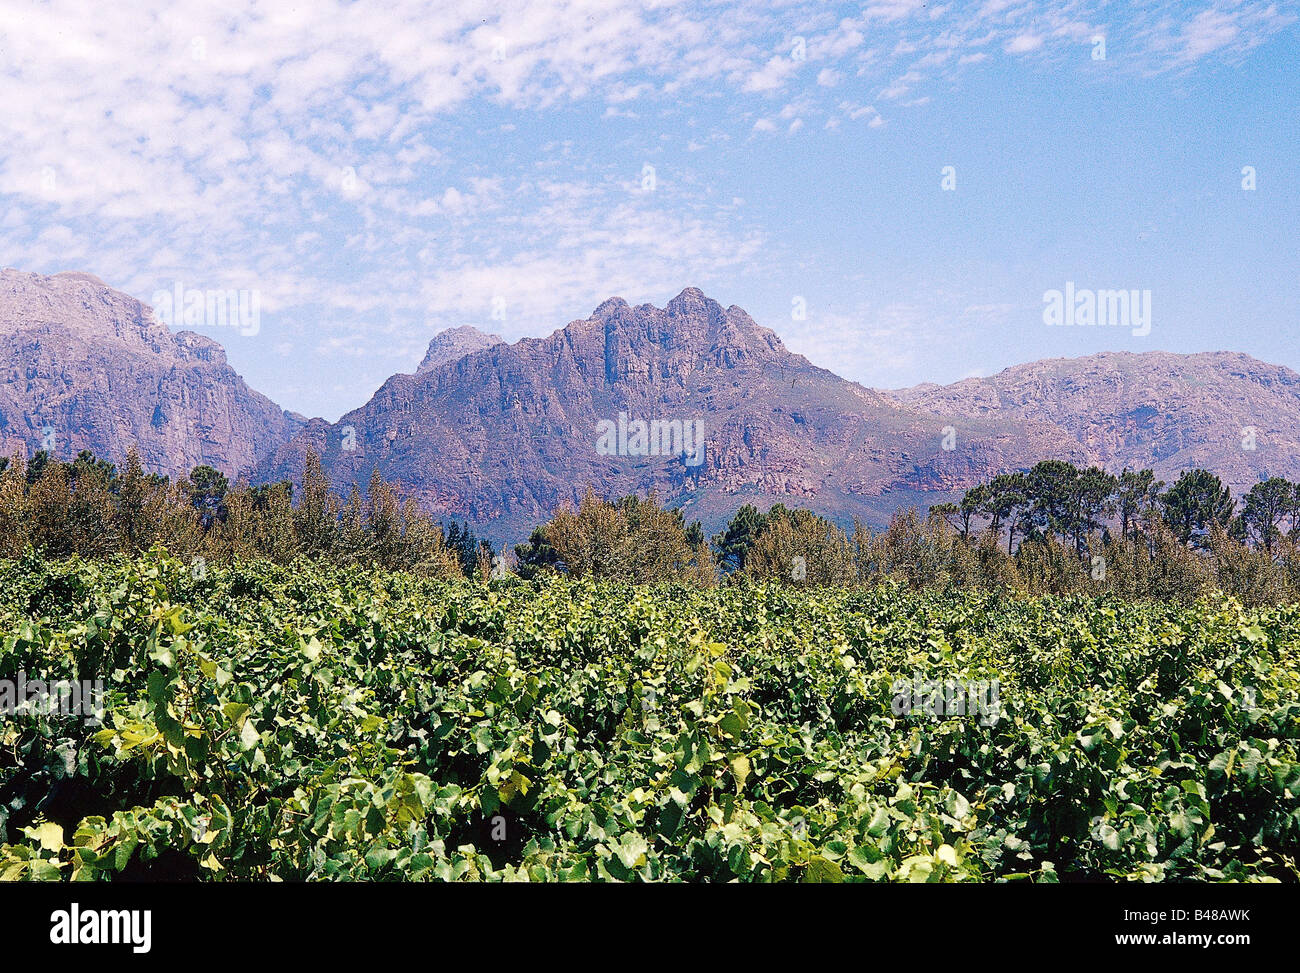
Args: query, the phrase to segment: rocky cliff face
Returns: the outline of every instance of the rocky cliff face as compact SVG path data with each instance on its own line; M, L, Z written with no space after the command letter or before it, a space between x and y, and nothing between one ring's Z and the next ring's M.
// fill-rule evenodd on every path
M0 272L0 444L5 454L48 448L60 458L70 458L83 448L119 462L131 445L137 445L146 470L177 476L204 462L232 474L248 470L257 458L294 436L303 426L303 418L286 412L247 386L228 364L219 343L190 331L173 334L144 305L87 274L67 273L45 276L6 269Z

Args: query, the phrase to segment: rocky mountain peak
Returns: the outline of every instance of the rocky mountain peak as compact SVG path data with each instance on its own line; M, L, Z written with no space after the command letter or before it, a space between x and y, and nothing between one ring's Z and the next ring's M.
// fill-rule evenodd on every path
M576 342L603 330L604 354L608 368L616 373L677 374L699 367L761 367L797 359L786 350L775 333L756 324L742 309L734 306L725 309L697 287L687 287L661 308L645 303L632 308L623 298L613 297L599 305L588 320L573 323L566 330Z
M593 312L593 317L603 319L612 317L622 311L630 309L630 306L626 300L621 297L614 296L607 299L598 306Z
M117 343L143 350L161 352L173 343L167 327L155 318L151 309L132 297L109 287L93 275L77 272L42 275L7 268L0 272L0 334L13 335L22 332L33 334L51 330L64 334L74 333L87 340Z
M503 343L503 339L494 334L487 334L472 326L466 325L447 329L436 334L430 342L424 358L417 369L415 374L419 375L445 364L451 363L477 351Z

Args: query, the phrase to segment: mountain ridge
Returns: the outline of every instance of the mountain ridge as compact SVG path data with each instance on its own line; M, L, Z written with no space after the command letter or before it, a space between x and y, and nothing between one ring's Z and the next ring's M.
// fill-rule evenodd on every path
M998 472L1053 458L1084 464L1153 466L1163 473L1174 459L1225 470L1238 487L1275 470L1300 473L1290 459L1233 456L1233 463L1222 463L1243 409L1196 415L1181 376L1239 382L1261 373L1276 376L1264 385L1287 389L1285 408L1259 408L1259 416L1291 414L1300 422L1300 396L1290 392L1296 373L1232 352L1184 356L1166 352L1112 353L1026 363L985 378L885 392L850 382L786 349L776 333L759 325L736 305L726 308L689 287L661 308L613 297L548 336L493 346L407 381L395 375L370 401L339 420L313 429L312 444L338 482L361 482L375 465L434 510L514 532L546 516L556 503L576 499L588 483L607 494L655 490L665 499L715 523L742 502L807 504L843 521L857 514L878 525L899 505L940 503ZM709 424L703 469L692 471L661 457L598 456L586 431L619 416L689 420L698 412ZM1138 394L1131 405L1093 390L1088 408L1104 405L1105 421L1078 422L1088 411L1068 408L1067 397L1078 394L1077 372L1103 391L1125 362L1153 375L1157 402L1172 411L1152 434L1148 394ZM291 478L305 451L301 444L259 463L260 475ZM356 433L357 448L345 451L330 440L341 424ZM1270 444L1284 441L1282 424L1257 419ZM1201 362L1231 363L1234 375L1206 376ZM1197 441L1180 449L1156 448L1177 439L1183 428ZM454 415L470 416L450 441ZM499 401L467 389L495 388ZM515 459L492 459L491 443ZM1217 396L1222 403L1239 396L1240 388ZM956 443L950 451L943 446L949 428ZM543 437L540 447L521 433Z
M146 470L173 475L205 463L235 474L247 471L264 452L298 432L305 420L248 387L228 363L221 343L192 331L171 331L147 306L81 271L39 276L7 268L0 272L0 446L6 454L44 448L65 459L84 449L121 460L130 446L136 445Z
M1034 361L952 383L880 391L849 381L787 349L779 336L734 304L725 308L696 288L686 288L660 308L613 297L548 335L507 342L466 325L436 333L415 372L393 374L368 400L333 423L281 410L233 373L218 342L192 332L172 332L146 307L88 274L32 275L5 269L0 280L0 438L29 452L41 446L33 411L66 406L60 420L82 447L117 458L136 436L151 468L180 476L199 460L257 480L298 479L307 448L315 450L339 491L366 484L373 467L434 513L469 520L491 538L515 537L590 486L607 495L650 491L713 526L744 502L802 504L844 522L856 516L878 525L900 506L943 502L999 472L1054 458L1113 469L1150 466L1168 480L1181 468L1201 466L1220 472L1236 493L1267 475L1300 476L1300 373L1236 352L1114 352ZM694 465L672 436L700 428L704 428L701 461Z

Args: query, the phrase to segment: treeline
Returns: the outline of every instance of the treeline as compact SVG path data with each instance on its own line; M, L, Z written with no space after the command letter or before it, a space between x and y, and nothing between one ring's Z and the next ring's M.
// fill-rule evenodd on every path
M209 466L199 466L179 482L144 472L135 449L131 449L122 470L84 450L69 464L38 451L29 463L21 457L0 460L0 557L18 557L29 545L49 556L101 556L145 550L157 544L174 553L206 561L258 557L285 563L300 557L321 558L343 563L363 563L442 576L472 575L490 570L491 550L463 525L453 523L445 528L420 511L412 499L403 500L376 472L364 497L354 485L345 502L335 496L315 454L307 453L299 497L295 499L290 481L254 486L230 483L225 475Z
M604 501L589 493L575 512L566 510L534 531L529 543L515 549L521 575L547 569L628 580L771 581L808 585L848 585L892 578L918 589L957 587L1028 595L1113 594L1129 599L1152 598L1188 601L1221 590L1254 604L1300 600L1300 486L1276 477L1253 486L1239 506L1217 475L1205 470L1186 471L1169 488L1149 470L1113 473L1047 460L1027 471L1001 475L968 491L960 502L935 505L924 517L913 509L896 512L886 529L877 533L856 520L850 532L809 510L773 505L766 513L746 504L705 548L697 524L686 527L678 514L648 535L637 530L638 511L649 501Z
M930 508L945 517L967 540L980 524L997 538L1005 527L1009 553L1017 537L1026 540L1055 539L1081 553L1094 536L1107 540L1116 530L1121 541L1133 538L1156 516L1183 542L1201 548L1209 547L1215 530L1225 530L1233 539L1270 550L1283 538L1294 540L1300 535L1300 486L1276 477L1258 483L1247 493L1239 512L1229 490L1214 473L1201 469L1185 471L1169 489L1151 470L1125 471L1116 476L1096 467L1081 469L1065 461L1043 461L1028 471L1000 475L966 492L961 502L944 504Z
M0 459L0 557L18 557L29 545L49 556L127 554L156 546L204 561L259 557L283 563L302 557L391 568L447 577L534 576L547 571L637 583L682 582L694 585L771 581L810 586L869 584L888 577L919 589L956 587L1022 594L1101 594L1189 601L1219 589L1256 604L1300 600L1300 486L1276 477L1255 485L1239 505L1216 475L1203 469L1184 472L1168 489L1150 470L1110 473L1053 460L976 485L958 502L898 512L879 533L856 521L850 532L811 511L774 504L766 513L745 504L720 533L707 540L700 525L646 497L602 498L590 490L576 507L564 505L506 560L461 522L437 523L375 472L364 495L354 483L345 501L334 493L315 453L307 452L299 495L290 482L259 485L235 484L207 465L176 481L146 473L133 449L121 469L84 451L70 464L38 452L30 462Z

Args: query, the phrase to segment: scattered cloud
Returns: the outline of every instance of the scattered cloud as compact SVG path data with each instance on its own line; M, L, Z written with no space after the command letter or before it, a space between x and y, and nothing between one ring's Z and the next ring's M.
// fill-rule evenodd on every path
M1126 12L1083 0L991 0L975 5L896 0L831 5L810 0L622 3L609 0L471 0L431 6L422 0L237 0L220 6L194 0L140 0L105 14L92 0L0 1L0 71L6 99L0 118L0 246L10 264L33 270L85 269L144 299L169 280L200 286L258 286L265 310L285 316L283 346L333 356L358 355L360 334L392 333L385 354L435 325L490 313L493 294L510 294L502 332L554 326L576 308L616 291L658 293L688 273L696 283L761 253L767 233L708 187L713 147L763 133L811 139L818 130L877 128L920 105L960 95L963 76L975 65L1037 71L1055 59L1086 61L1086 44L1099 31L1124 53L1113 74L1185 71L1205 61L1234 61L1297 22L1289 4L1209 0L1193 9L1169 0ZM587 114L592 118L588 140L548 132L551 119ZM696 170L661 158L675 140ZM645 157L633 168L622 161L631 150Z

